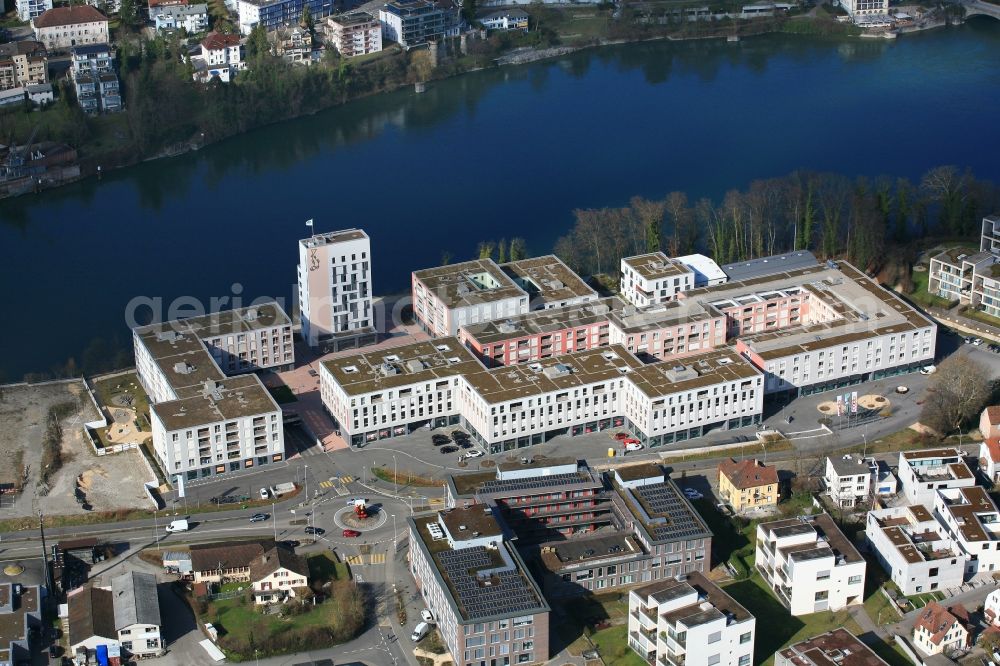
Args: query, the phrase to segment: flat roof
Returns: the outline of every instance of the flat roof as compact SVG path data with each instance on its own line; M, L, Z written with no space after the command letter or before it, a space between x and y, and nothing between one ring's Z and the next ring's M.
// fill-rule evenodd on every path
M513 280L491 259L479 259L461 263L421 270L413 272L413 277L417 280L449 309L453 309L513 298L528 297L527 293L515 284ZM390 2L384 8L388 10L392 6Z
M198 316L138 327L134 330L149 348L152 339L173 333L180 335L189 334L201 339L211 338L230 334L243 333L280 326L291 326L291 320L280 306L275 301Z
M657 542L696 539L697 538L711 538L712 534L702 518L678 489L673 480L667 479L663 482L645 485L629 489L616 486L617 490L624 500L637 522L641 524L652 540Z
M871 470L869 464L860 459L852 456L846 459L842 456L838 455L836 456L828 456L829 462L838 476L870 474Z
M614 559L628 559L645 553L642 547L629 533L615 532L591 537L570 539L543 543L539 547L539 559L549 571L554 572L593 562Z
M363 230L359 229L347 229L317 234L299 241L300 245L308 248L312 248L344 242L369 238ZM330 16L329 19L341 22L349 17L360 15L363 12L355 12L349 14ZM369 14L365 14L370 21L371 17Z
M622 262L632 269L643 278L649 280L656 280L669 277L679 276L693 272L689 267L673 259L668 258L663 252L656 252L623 258Z
M638 333L700 322L723 317L722 313L710 311L700 299L690 298L681 298L641 309L628 304L613 308L609 315L611 322L625 333Z
M962 536L966 541L973 542L996 541L1000 536L995 532L986 530L983 524L987 523L983 519L986 514L991 514L991 524L997 524L1000 520L997 507L984 489L978 485L970 487L954 489L958 494L958 502L950 500L945 502L945 509L951 513Z
M40 620L40 603L38 586L21 586L21 592L18 596L13 590L13 584L8 583L0 586L0 604L6 612L0 612L0 648L9 649L12 641L27 640L28 623L25 616L29 613L35 614Z
M501 265L502 270L506 273L528 293L532 300L539 300L545 303L564 301L572 299L587 298L594 300L598 298L597 292L585 283L576 273L571 270L554 254L509 262Z
M622 308L624 304L617 296L562 307L533 311L508 318L463 326L465 333L481 345L487 345L499 342L593 325L608 321L613 310Z
M471 352L454 337L447 337L384 349L353 354L321 362L339 386L349 395L355 396L408 386L418 383L447 380L459 376L468 376L483 372L485 368Z
M452 537L459 540L470 537L475 532L480 536L497 536L503 534L503 530L494 516L490 507L485 505L472 505L468 507L458 507L441 512L440 516Z
M344 26L349 26L369 23L378 20L368 12L358 11L354 11L346 14L332 15L328 17L328 21Z
M703 603L707 603L714 609L725 615L731 615L735 621L740 622L753 618L748 610L700 572L694 571L687 574L685 581L669 578L637 588L633 591L643 599L652 597L660 604L673 599L681 598L689 594L696 593L698 601L687 609L700 610ZM695 613L688 612L674 618L684 621L684 617L689 617Z
M693 254L685 256L675 258L675 260L692 269L695 273L704 276L708 281L723 280L727 280L728 276L714 260L702 254Z
M771 531L778 537L815 533L818 538L824 538L833 553L841 556L848 562L857 562L862 561L862 557L847 537L843 534L829 514L824 513L814 515L763 523L758 526L766 532ZM816 544L805 544L804 553L809 549L816 549ZM781 549L794 552L795 547Z
M804 250L722 265L721 268L731 281L739 281L767 276L791 270L817 265L818 261L811 252Z
M436 538L427 525L438 524L438 514L407 518L419 539L417 546L423 549L433 567L433 572L463 622L482 622L491 618L501 618L549 612L549 608L516 551L507 541L499 540L496 549L479 546L451 549L446 538ZM477 506L476 510L483 514L483 506Z
M216 380L209 380L204 384L178 389L178 399L154 404L151 408L158 416L167 430L177 430L209 423L280 411L279 407L256 375L243 375Z
M653 463L640 463L640 464L621 466L615 467L614 472L623 481L631 481L665 476L663 469L659 464Z
M886 662L846 629L838 628L829 632L808 638L781 650L779 654L795 666L889 666Z
M629 373L628 377L647 397L656 398L705 386L710 386L724 382L760 377L763 373L732 348L724 348L678 360L660 362L642 366Z
M500 367L483 372L467 375L466 379L475 391L488 403L497 403L526 398L550 392L567 390L602 382L621 377L642 367L642 363L620 345L580 351L539 360L528 364Z

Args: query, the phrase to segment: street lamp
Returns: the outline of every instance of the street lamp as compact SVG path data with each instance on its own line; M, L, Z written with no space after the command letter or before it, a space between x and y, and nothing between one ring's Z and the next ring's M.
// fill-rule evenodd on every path
M396 518L394 514L392 514L393 524L393 530L394 534L393 543L393 548L395 551L397 537L396 524Z
M398 496L398 470L396 457L397 456L393 455L394 467L394 493Z
M308 477L308 465L304 465L304 474L303 472L305 487L306 497L307 502L309 498Z
M276 526L277 518L275 512L275 504L272 500L272 506L271 519L273 524L274 532L274 538L277 542L277 524Z
M158 533L158 527L157 522L158 510L154 508L154 541L156 542L158 552L160 548Z

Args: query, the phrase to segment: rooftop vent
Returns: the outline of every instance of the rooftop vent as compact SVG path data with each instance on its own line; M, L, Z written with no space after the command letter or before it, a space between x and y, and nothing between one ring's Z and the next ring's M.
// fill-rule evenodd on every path
M547 377L552 378L566 376L572 373L572 367L562 363L558 363L547 367L543 370L543 374Z
M450 351L450 347L448 345L444 344L438 344L440 345L436 345L436 347L437 351L442 352L448 352Z
M174 364L173 369L175 373L183 375L187 375L192 373L195 368L189 364L185 361L186 362L179 362Z
M259 312L257 308L249 308L245 313L244 317L246 321L253 321L257 320L259 316Z
M380 374L387 377L394 376L399 374L399 369L394 365L387 361L382 363L379 369Z
M160 331L156 333L156 340L160 342L173 342L179 337L176 331L172 330L166 330L164 331Z
M419 359L412 359L406 362L406 366L407 370L411 373L419 372L425 368L425 365L423 361Z

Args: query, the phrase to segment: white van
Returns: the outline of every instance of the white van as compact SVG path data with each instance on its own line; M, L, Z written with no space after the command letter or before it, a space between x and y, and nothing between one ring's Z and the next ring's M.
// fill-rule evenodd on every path
M188 531L189 529L189 522L185 519L172 521L166 528L166 532L170 533Z
M411 636L411 641L416 642L420 641L424 637L426 636L430 629L430 625L426 622L423 621L417 624Z

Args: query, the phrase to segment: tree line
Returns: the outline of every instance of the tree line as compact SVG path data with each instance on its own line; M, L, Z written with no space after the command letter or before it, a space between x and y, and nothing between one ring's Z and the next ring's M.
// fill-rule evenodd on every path
M978 235L981 218L1000 207L1000 189L993 182L977 179L971 171L948 165L932 168L916 184L908 179L883 176L872 178L797 171L783 177L755 180L744 190L729 190L719 202L705 197L692 202L686 193L674 191L658 201L635 196L627 206L574 210L574 227L556 242L555 251L571 268L583 274L616 273L622 257L660 250L675 257L699 251L721 264L767 256L795 249L812 250L819 258L844 258L864 270L874 273L890 267L909 266L913 259L911 239L932 236L955 238Z

